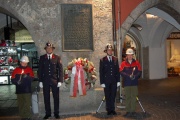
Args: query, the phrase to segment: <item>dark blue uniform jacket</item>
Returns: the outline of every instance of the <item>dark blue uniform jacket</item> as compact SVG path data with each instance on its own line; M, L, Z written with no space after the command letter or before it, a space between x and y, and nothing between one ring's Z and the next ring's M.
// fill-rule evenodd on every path
M106 55L105 58L104 56L101 60L100 58L100 66L99 70L100 74L100 84L104 84L115 83L120 82L119 66L118 60L117 57L113 56L112 57L112 62L108 62L110 61L108 59Z
M38 73L39 81L45 83L49 84L53 84L55 85L59 82L63 82L63 70L60 56L53 54L52 53L52 57L50 61L48 59L47 54L40 56L39 65Z

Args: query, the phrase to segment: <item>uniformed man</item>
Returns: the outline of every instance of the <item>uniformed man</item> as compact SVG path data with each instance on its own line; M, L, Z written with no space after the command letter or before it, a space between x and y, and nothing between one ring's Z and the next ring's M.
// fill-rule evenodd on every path
M115 111L115 99L116 95L117 87L120 86L120 80L119 67L118 58L114 56L113 55L113 48L111 44L107 44L104 51L107 55L101 59L100 60L99 72L100 74L100 83L102 88L103 86L104 90L106 102L106 105L107 115L116 115L117 113Z
M50 87L52 90L52 92L54 100L54 116L56 119L60 118L59 115L59 88L61 85L63 81L63 70L62 66L61 59L59 56L54 54L53 51L55 48L52 44L48 42L44 48L46 50L46 54L40 56L39 65L38 73L39 79L39 84L40 88L43 88L44 99L46 115L45 115L44 119L47 119L52 116L51 115L50 97Z

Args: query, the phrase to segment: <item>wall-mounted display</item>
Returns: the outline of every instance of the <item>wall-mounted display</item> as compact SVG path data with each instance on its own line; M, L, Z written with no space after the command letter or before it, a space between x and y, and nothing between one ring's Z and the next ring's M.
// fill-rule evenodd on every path
M16 46L0 46L0 84L11 84L11 83L10 79L12 71L13 71L18 64L17 48Z

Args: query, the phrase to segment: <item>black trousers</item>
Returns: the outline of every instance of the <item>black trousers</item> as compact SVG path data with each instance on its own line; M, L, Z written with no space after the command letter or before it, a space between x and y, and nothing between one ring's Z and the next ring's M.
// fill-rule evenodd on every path
M51 106L50 101L50 88L52 91L52 93L54 101L54 114L59 114L59 87L56 86L58 85L53 85L45 84L44 82L43 87L44 101L45 107L46 115L51 115L51 108L50 104Z
M109 111L114 111L115 109L115 101L117 89L117 83L107 83L109 84L105 84L104 92L105 94L106 106L106 110Z

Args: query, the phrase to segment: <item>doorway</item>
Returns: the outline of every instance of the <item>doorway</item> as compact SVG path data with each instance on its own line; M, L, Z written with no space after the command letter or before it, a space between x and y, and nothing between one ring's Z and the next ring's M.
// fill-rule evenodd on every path
M140 48L140 43L138 41L134 36L129 33L127 33L127 35L125 37L123 45L122 56L122 61L125 60L126 56L126 51L128 48L132 48L133 49L135 54L134 55L134 59L139 60L137 61L141 61L140 55L141 51L140 50L141 46Z
M20 21L5 14L1 13L0 14L0 22L1 20L0 27L0 85L9 85L11 84L11 80L10 82L12 71L19 65L19 61L21 57L25 55L28 56L30 61L29 64L30 67L33 68L35 74L36 76L38 64L37 52L36 47L32 38L27 29Z
M180 76L180 47L179 49L180 43L180 31L176 32L172 32L168 38L167 37L166 44L166 49L167 59L166 57L167 61L167 69L168 77L175 77Z

